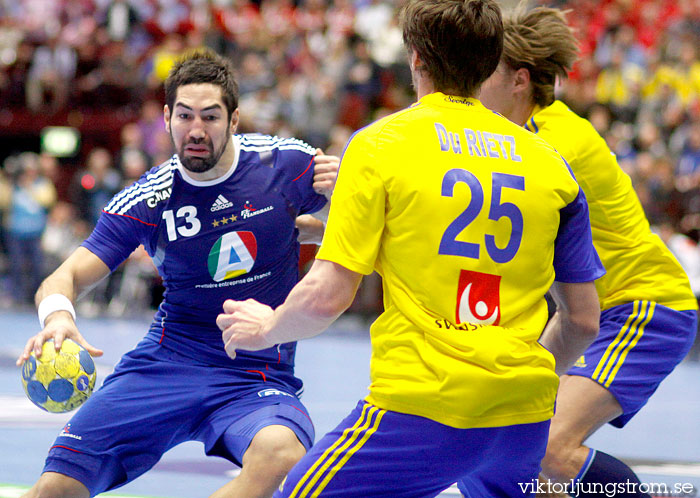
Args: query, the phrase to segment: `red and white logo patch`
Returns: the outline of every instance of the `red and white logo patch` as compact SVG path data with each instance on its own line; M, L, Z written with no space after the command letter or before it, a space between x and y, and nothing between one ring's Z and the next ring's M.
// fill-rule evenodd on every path
M456 323L471 323L485 325L498 325L500 318L500 276L465 270L461 270L459 281L457 297Z

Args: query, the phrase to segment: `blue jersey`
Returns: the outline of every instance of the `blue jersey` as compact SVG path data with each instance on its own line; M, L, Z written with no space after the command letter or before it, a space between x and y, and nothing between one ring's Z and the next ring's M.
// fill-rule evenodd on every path
M176 155L167 162L155 167L133 184L116 195L104 210L95 229L82 245L95 254L113 271L140 245L144 246L158 268L166 290L148 333L151 338L198 361L225 366L232 366L264 372L269 369L293 370L295 343L284 344L258 352L239 352L233 361L225 353L220 332L215 321L226 299L244 300L252 298L274 307L280 305L298 280L298 246L295 219L298 215L318 211L327 200L312 189L315 149L301 141L260 135L233 135L236 155L230 170L223 176L211 181L196 181L189 176Z

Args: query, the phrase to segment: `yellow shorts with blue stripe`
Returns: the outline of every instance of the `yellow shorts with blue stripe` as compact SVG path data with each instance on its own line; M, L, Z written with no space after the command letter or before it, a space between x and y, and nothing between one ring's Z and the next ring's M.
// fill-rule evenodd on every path
M441 424L427 418L382 409L361 400L351 414L316 444L289 473L281 491L274 494L275 498L422 498L433 497L459 480L461 489L468 498L524 498L532 495L518 483L530 483L535 481L540 470L540 462L545 452L549 421L500 427L459 429Z
M601 311L599 336L567 374L588 377L610 391L622 407L623 414L609 423L616 427L622 427L643 407L662 381L686 355L693 344L697 328L697 314L696 310L678 311L650 301L635 301Z

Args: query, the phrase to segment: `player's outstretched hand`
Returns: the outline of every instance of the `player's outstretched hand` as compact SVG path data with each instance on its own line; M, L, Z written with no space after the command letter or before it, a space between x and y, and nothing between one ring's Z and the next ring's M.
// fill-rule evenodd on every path
M335 185L340 162L340 160L337 156L327 155L320 149L316 149L316 153L313 182L313 187L316 192L325 196L329 201Z
M222 337L227 353L231 358L235 358L237 349L253 351L265 349L275 345L268 342L263 332L263 325L273 314L273 309L250 298L245 301L226 300L223 305L224 313L219 315L216 321L217 325L222 331Z
M60 350L62 344L65 338L69 338L81 345L94 357L98 357L103 355L103 351L92 346L85 340L78 330L72 318L68 312L57 312L46 320L45 328L40 332L28 340L23 351L15 363L20 366L28 359L33 351L37 358L41 356L43 344L49 339L53 339L56 350Z

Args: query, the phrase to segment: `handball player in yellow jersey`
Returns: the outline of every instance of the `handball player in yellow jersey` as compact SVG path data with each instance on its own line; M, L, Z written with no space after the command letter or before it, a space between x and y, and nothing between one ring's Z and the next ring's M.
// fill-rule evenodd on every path
M322 333L351 303L361 278L376 269L383 278L384 311L371 328L372 352L369 394L339 426L318 442L290 473L278 497L431 497L463 478L471 498L513 498L533 495L522 483L532 482L539 473L558 384L555 368L569 368L595 337L598 328L599 306L593 281L605 272L592 245L586 200L562 157L546 142L486 108L475 98L480 86L498 65L503 42L500 10L494 0L409 0L402 9L400 21L419 102L359 130L350 140L343 155L323 243L313 268L276 310L254 301L226 301L218 321L229 356ZM562 327L538 343L548 317L544 296L550 286L559 302Z
M611 496L591 493L595 483L616 487L619 497L647 497L634 471L611 455L585 447L582 442L605 423L621 428L642 408L661 382L686 355L694 340L697 326L697 304L684 271L671 253L651 230L630 179L620 168L614 155L589 122L579 117L554 97L555 78L566 76L578 55L576 40L561 11L543 6L527 11L521 6L504 18L504 48L498 68L482 87L480 98L484 105L502 114L552 144L571 167L588 200L594 245L608 273L595 282L602 310L599 336L561 380L543 468L545 476L557 482L567 483L587 497ZM556 314L543 336L558 333L559 322Z

